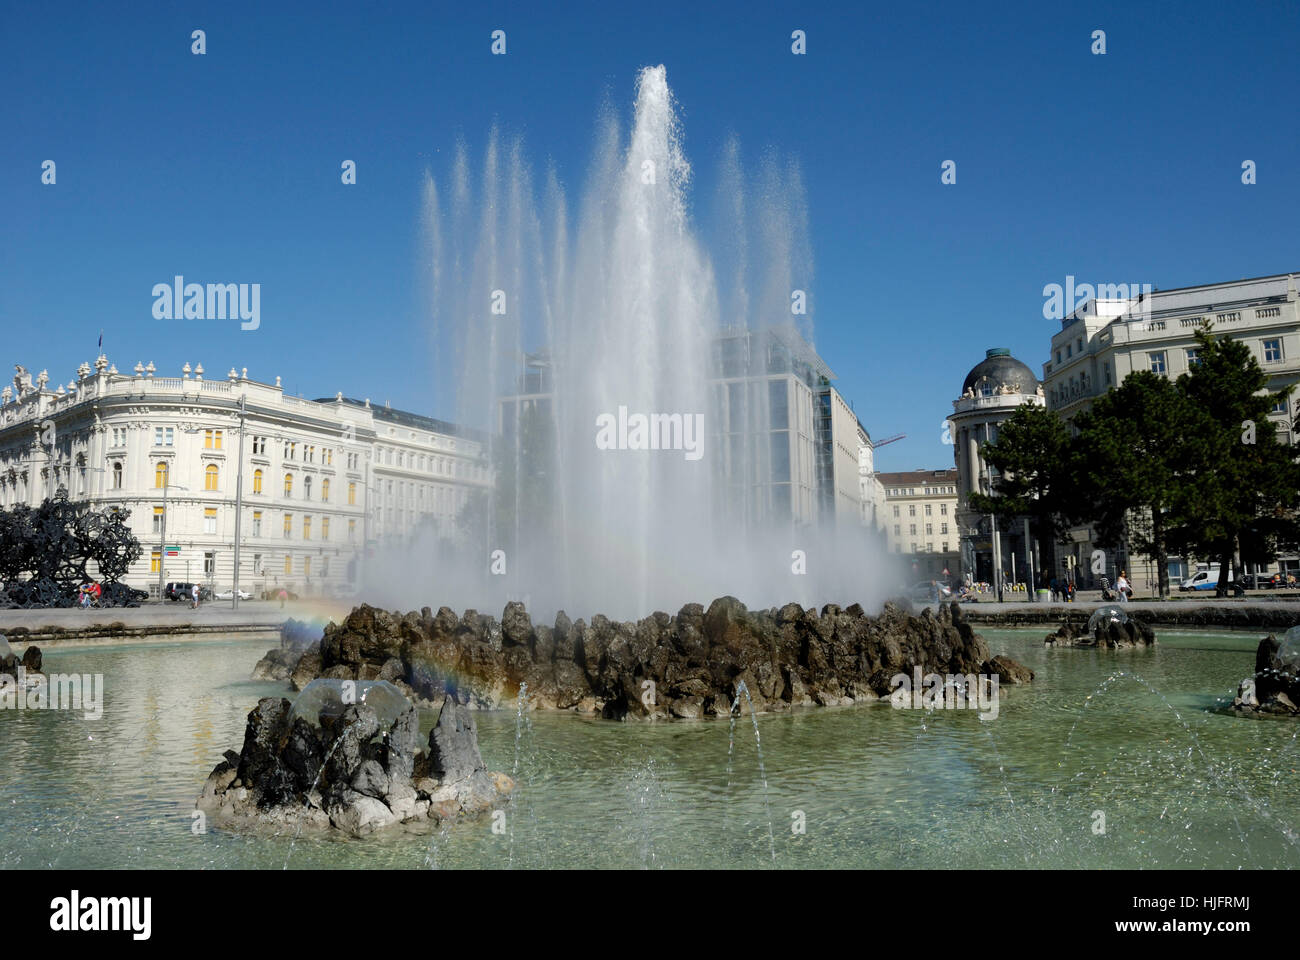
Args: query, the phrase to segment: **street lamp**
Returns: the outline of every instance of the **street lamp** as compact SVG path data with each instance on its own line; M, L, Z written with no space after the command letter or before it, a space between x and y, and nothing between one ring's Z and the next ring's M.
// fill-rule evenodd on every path
M167 491L172 486L169 482L170 472L170 464L164 460L161 465L163 472L163 498L160 531L161 539L159 561L159 601L165 599L164 591L165 585L166 530L167 514ZM189 491L185 486L176 485L176 489Z
M242 500L242 484L244 460L245 422L246 417L245 396L241 395L239 401L239 437L236 488L233 570L232 611L238 611L240 585L240 563Z

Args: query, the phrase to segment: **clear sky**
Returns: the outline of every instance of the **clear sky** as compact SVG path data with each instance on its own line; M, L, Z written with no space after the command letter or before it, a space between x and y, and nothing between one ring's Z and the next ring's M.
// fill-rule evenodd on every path
M878 469L951 466L940 428L965 374L989 346L1005 346L1039 372L1057 323L1043 318L1043 285L1055 282L1151 283L1160 289L1300 269L1299 5L1206 3L838 4L695 3L678 4L318 3L295 10L260 3L0 4L0 318L6 375L14 362L66 384L104 330L104 350L122 371L143 359L173 377L187 360L220 377L233 365L309 397L347 393L434 415L429 336L421 294L420 189L426 166L441 174L458 136L478 157L492 123L522 135L534 162L553 161L573 198L587 169L598 111L606 99L628 115L638 68L663 62L683 112L686 149L696 171L695 198L703 209L725 138L734 133L751 157L771 145L802 164L815 262L816 344L873 437L909 434L878 453ZM261 282L261 328L246 333L231 321L155 321L151 288L178 273L202 282ZM492 30L506 30L507 56L490 55ZM357 186L340 184L342 160L357 161ZM206 30L207 54L191 54L192 30ZM791 54L792 30L806 31L807 55ZM940 183L943 161L956 161L957 184ZM1244 160L1256 162L1257 184L1241 184ZM54 186L40 183L44 160L57 163ZM1106 31L1106 55L1091 53L1096 29Z

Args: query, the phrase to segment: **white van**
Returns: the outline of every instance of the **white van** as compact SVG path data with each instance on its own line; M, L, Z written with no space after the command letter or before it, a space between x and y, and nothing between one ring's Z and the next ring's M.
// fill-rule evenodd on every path
M1211 590L1216 589L1219 581L1220 570L1218 564L1214 564L1208 567L1199 570L1191 577L1183 581L1179 587L1180 591ZM1233 573L1229 570L1227 583L1233 583Z

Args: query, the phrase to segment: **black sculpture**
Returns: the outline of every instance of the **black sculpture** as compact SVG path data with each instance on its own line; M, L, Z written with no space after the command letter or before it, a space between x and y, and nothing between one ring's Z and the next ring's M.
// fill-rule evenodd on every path
M146 594L118 582L140 556L143 548L127 526L128 511L102 512L94 510L88 501L69 501L65 495L57 495L38 506L18 505L0 513L0 581L5 585L0 594L0 608L67 607L76 605L80 586L93 578L88 569L93 561L103 588L98 602L102 606L135 606Z

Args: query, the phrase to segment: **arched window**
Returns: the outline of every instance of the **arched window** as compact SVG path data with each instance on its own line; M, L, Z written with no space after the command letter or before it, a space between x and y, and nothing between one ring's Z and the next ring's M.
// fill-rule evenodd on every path
M167 484L168 465L166 461L160 461L156 464L155 471L155 489L163 489ZM120 463L117 467L120 477Z
M123 470L121 462L113 463L112 474L112 483L113 489L122 489L123 483Z
M254 471L253 478L253 494L262 494L262 488L263 474L262 470L258 469Z
M309 500L311 499L312 476L306 476L304 480L304 499Z
M322 501L328 502L329 498L330 482L328 478L322 479L321 496Z
M213 464L208 464L205 468L204 475L205 473L205 491L217 491L219 488L219 471L217 465Z
M293 475L287 472L284 476L284 495L286 498L291 497L293 485Z

